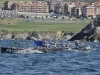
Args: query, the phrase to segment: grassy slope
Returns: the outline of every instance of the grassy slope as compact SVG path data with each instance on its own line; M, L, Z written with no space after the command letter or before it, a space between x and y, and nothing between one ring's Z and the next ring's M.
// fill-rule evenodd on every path
M80 31L82 31L80 30L88 24L86 23L43 23L29 22L21 22L17 23L12 25L13 24L7 24L3 25L5 24L0 24L0 30L7 30L12 32L13 31L22 31L20 32L27 31L33 31L40 32L47 31L54 32L62 30L68 32L68 33L72 31L72 32L77 33Z

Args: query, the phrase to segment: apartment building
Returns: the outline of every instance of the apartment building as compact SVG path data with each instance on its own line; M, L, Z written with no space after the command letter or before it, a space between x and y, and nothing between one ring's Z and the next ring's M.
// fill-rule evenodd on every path
M14 0L9 0L5 2L4 5L4 9L7 10L11 10L12 8L13 3L14 5Z
M99 2L95 2L91 4L90 3L82 2L74 2L68 1L70 2L60 1L48 1L48 3L43 1L35 1L31 2L19 1L9 0L5 2L4 5L4 9L7 10L17 10L19 12L24 12L39 13L44 13L55 12L61 15L62 14L63 15L64 14L68 14L68 11L71 16L76 15L78 16L82 14L85 16L89 16L90 15L94 16L100 14L100 0Z
M74 16L78 16L77 17L82 15L82 8L80 7L75 7L74 6L73 11Z
M45 2L41 1L27 2L20 2L22 1L16 3L16 5L17 9L15 10L18 10L20 12L28 12L41 13L48 13L49 11L48 4Z
M82 12L84 16L88 16L92 15L94 18L96 15L100 15L100 5L95 5L93 2L92 5L87 6L83 6L82 8Z
M52 12L50 11L58 12L58 13L62 12L66 14L70 13L68 14L73 15L78 15L82 14L81 8L85 5L90 5L90 3L82 2L76 2L68 1L70 2L61 1L63 2L59 1L50 1L48 2L49 6L49 11Z
M70 3L72 4L68 5L68 11L70 15L73 15L74 12L72 11L74 11L73 8L76 7L75 3Z
M100 15L100 5L97 5L95 8L95 15Z
M91 16L89 15L95 16L95 6L93 5L88 5L90 6L85 6L82 8L82 12L84 16Z
M49 12L49 8L47 2L41 1L28 2L22 1L17 2L11 1L7 1L4 3L4 7L5 9L16 10L20 12L27 12L40 13L48 13Z
M67 13L67 7L66 2L62 1L64 2L56 1L53 1L49 2L49 11L51 12L55 12L61 14L65 13L66 11Z
M100 1L97 1L93 3L96 5L100 5Z
M51 12L55 11L55 7L57 3L58 2L50 1L48 2L49 8L50 13Z
M77 7L81 7L90 5L91 4L87 2L83 2L77 1L79 2L75 2L75 3Z

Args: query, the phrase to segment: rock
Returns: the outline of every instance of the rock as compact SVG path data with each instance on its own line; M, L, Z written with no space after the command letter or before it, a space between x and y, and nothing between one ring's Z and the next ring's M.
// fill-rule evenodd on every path
M56 33L56 37L59 39L61 39L64 35L64 31L59 31Z
M100 27L96 27L94 33L96 35L100 37Z
M39 33L38 35L40 39L44 39L55 40L56 38L56 34L52 32L42 32L44 33Z
M64 39L68 40L72 38L72 36L71 35L67 35L63 37L65 38Z
M19 38L24 40L25 39L27 38L28 34L29 33L22 33L18 34L18 36Z
M30 37L30 40L36 40L38 39L34 37Z
M10 33L6 35L5 34L5 39L12 39L12 34Z
M95 40L100 40L100 27L96 27L94 32L94 36Z
M38 34L37 33L33 31L32 33L28 33L28 35L26 39L31 40L35 38L35 39L39 39Z
M81 31L74 36L70 39L69 38L70 41L79 40L85 39L86 41L90 41L88 40L92 41L96 40L100 40L100 26L99 28L100 24L100 16L97 16L94 20L90 22L87 26L82 29L82 31Z
M28 37L28 33L20 33L18 34L14 34L12 35L12 39L22 39L23 40L27 38Z
M23 40L27 39L27 40L36 40L36 39L40 39L43 40L43 39L47 39L47 40L58 40L58 39L64 39L64 40L67 40L70 39L72 36L70 36L70 34L69 35L63 31L58 31L57 33L56 32L41 32L41 33L33 32L31 33L31 32L28 33L26 32L26 33L16 33L16 34L13 34L13 33L6 33L6 34L4 34L5 32L3 31L3 33L0 34L0 39L16 39L17 41L18 39L22 39ZM7 32L7 31L6 32Z

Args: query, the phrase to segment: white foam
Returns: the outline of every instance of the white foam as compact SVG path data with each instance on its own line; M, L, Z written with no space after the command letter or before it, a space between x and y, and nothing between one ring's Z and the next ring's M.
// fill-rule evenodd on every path
M26 50L20 50L15 53L19 53L26 54L31 53L44 53L42 51L36 50L24 49Z
M86 50L90 50L90 46L88 46L87 45Z
M98 40L94 40L94 42L100 42Z

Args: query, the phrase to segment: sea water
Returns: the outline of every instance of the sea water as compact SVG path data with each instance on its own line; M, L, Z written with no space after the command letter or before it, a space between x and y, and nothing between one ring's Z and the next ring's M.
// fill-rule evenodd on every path
M91 42L91 48L92 46L91 50L87 51L81 51L69 49L70 50L59 51L44 53L27 53L23 54L25 53L11 54L4 54L0 53L0 75L100 75L100 43L98 42ZM0 46L4 46L11 47L9 46L13 45L17 47L20 47L18 46L23 45L25 47L29 46L33 47L33 42L32 40L28 41L30 40L0 40Z

